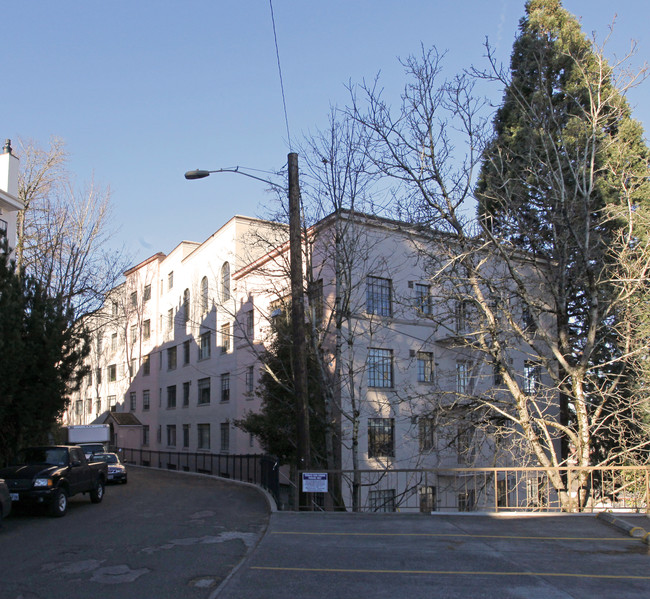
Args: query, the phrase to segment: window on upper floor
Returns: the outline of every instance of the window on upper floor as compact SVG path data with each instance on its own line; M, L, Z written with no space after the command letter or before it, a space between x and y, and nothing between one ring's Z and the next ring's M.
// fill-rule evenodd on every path
M315 327L319 327L322 325L324 312L323 283L322 279L314 281L310 284L309 293L309 305L312 325Z
M174 282L174 272L172 271L168 273L167 282L168 280L168 290L170 290L173 288Z
M221 283L220 285L221 301L224 302L228 301L231 297L231 288L230 269L230 265L228 262L224 262L221 269Z
M415 305L416 309L420 314L427 315L432 314L431 285L423 284L416 283L414 286L415 298Z
M198 356L199 360L203 360L209 358L211 354L211 333L212 332L208 331L201 334L199 340Z
M470 384L471 368L471 364L466 361L457 361L456 366L456 389L457 393L461 394L465 394L469 392Z
M172 385L167 387L167 409L176 409L176 385Z
M130 304L131 308L137 308L137 291L133 291L130 295Z
M148 284L144 286L143 295L143 301L149 301L151 298L151 284Z
M108 366L107 370L108 376L108 381L111 382L115 382L116 380L116 374L117 372L116 365L114 364Z
M418 435L420 452L428 452L435 449L435 419L430 417L419 417L417 421L418 423Z
M143 322L143 338L146 340L150 339L151 335L151 323L150 319L148 319Z
M176 369L177 365L177 346L167 348L167 369L172 370Z
M395 453L394 440L394 418L368 418L368 458L394 457Z
M381 316L392 316L392 280L373 276L368 276L366 282L366 313Z
M524 364L524 371L523 390L526 395L532 395L538 392L541 386L541 366L538 362L532 361L526 361Z
M220 328L221 340L221 349L222 353L226 353L230 351L231 347L231 338L230 323L223 323Z
M221 376L221 402L228 402L230 399L230 373L223 373Z
M210 397L211 393L210 378L206 377L198 380L198 405L202 405L209 404L211 399Z
M201 281L200 288L200 305L201 313L203 314L207 312L209 308L209 293L208 278L204 276Z
M186 287L183 294L183 318L185 322L188 322L190 317L190 291Z
M429 383L434 382L434 356L433 352L417 351L417 378L418 382L422 382Z
M393 388L393 350L376 348L370 348L368 354L367 365L368 387L385 388Z

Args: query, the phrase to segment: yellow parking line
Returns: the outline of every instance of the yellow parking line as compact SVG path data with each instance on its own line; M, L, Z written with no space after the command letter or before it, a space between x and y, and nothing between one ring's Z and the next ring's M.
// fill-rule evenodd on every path
M282 535L332 536L376 536L399 537L457 537L499 539L545 540L558 541L562 540L573 541L633 541L637 539L626 537L559 537L537 536L499 535L472 534L468 533L376 533L354 532L324 532L284 531L272 531L271 534Z
M478 576L525 576L548 577L564 577L581 578L604 579L627 580L650 580L650 576L628 575L589 574L577 573L537 572L519 572L477 571L419 570L351 569L323 568L283 567L259 566L253 566L249 569L254 570L297 572L338 573L345 574L345 573L384 574L449 575Z

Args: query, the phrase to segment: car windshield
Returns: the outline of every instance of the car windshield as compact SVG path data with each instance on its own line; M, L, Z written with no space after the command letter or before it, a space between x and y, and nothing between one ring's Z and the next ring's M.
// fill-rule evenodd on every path
M30 448L19 452L17 463L27 465L45 464L49 465L62 466L68 464L68 450L65 448L40 448Z
M92 459L103 461L109 464L116 464L120 462L115 454L109 454L103 453L105 454L95 454Z

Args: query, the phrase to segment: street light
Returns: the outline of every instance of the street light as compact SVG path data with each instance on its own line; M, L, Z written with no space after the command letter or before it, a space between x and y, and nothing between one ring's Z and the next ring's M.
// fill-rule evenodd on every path
M306 470L311 467L310 452L310 438L307 381L307 354L305 329L302 250L300 214L300 192L298 176L298 153L288 153L288 160L290 265L292 309L292 322L294 387L297 403L296 431L297 435L297 462L298 470ZM204 170L198 169L186 172L185 177L188 181L205 178L214 173L229 172L240 174L265 183L277 188L283 189L281 186L233 167L214 170ZM307 505L307 501L300 501L304 496L299 480L299 510L301 505Z
M282 186L268 180L256 176L241 170L239 166L229 168L225 168L214 170L205 170L199 169L188 171L184 175L187 180L193 180L202 179L207 177L214 173L229 172L238 174L260 181L277 188L284 190ZM296 159L297 161L297 154Z

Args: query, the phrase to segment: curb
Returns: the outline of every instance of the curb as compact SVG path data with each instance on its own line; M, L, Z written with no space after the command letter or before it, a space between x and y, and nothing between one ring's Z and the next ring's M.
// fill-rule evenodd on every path
M596 517L603 520L610 525L626 533L633 538L637 538L646 544L650 544L650 534L644 528L631 524L609 512L599 512Z

